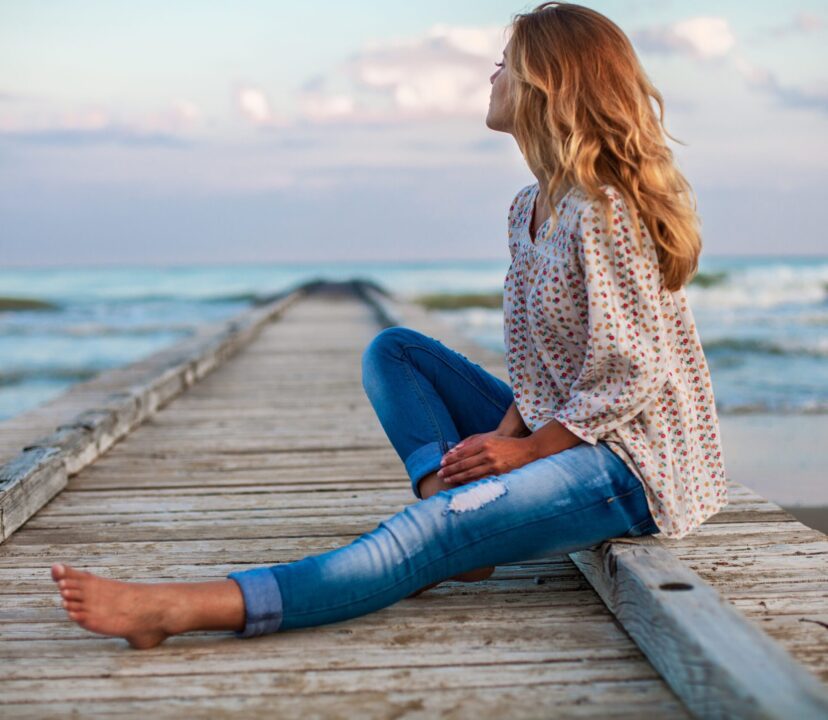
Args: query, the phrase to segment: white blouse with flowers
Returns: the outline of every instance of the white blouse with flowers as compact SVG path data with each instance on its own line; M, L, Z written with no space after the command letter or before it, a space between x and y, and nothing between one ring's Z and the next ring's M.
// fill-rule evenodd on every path
M639 219L644 253L640 253L624 199L611 185L602 188L612 202L612 228L607 227L602 206L575 186L556 204L559 220L553 228L548 220L532 240L529 227L539 186L535 183L518 191L509 211L509 247L513 259L504 283L504 335L508 371L516 404L525 423L532 432L554 419L588 444L606 443L642 481L653 518L664 537L681 538L727 504L726 482L719 426L709 371L684 287L673 293L662 287L656 249L643 221Z

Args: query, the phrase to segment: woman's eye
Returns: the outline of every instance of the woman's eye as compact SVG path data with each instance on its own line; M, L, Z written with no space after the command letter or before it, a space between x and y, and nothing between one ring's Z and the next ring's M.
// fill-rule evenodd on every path
M498 67L502 67L506 64L502 62L495 62L494 64Z

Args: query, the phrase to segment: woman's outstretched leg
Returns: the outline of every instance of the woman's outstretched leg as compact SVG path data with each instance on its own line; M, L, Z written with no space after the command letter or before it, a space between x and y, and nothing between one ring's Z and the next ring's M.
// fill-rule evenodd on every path
M591 445L584 443L506 473L444 490L397 513L346 546L297 561L230 573L227 580L210 583L126 584L54 567L52 576L67 587L60 589L75 620L91 631L124 637L135 647L151 647L172 634L197 630L232 630L239 638L341 621L385 608L428 584L473 569L589 547L613 537L657 532L640 481L605 444ZM243 602L244 618L240 621L238 588ZM239 583L234 592L228 583Z
M58 563L51 566L51 576L57 584L69 617L85 629L101 634L122 637L138 650L156 646L172 635L198 630L241 630L244 626L245 611L243 597L238 584L231 580L184 583L141 583L113 580L78 570L68 565Z
M383 426L410 474L414 493L419 499L435 494L443 483L431 482L443 453L466 436L495 429L512 401L510 386L438 341L410 328L396 327L379 332L363 355L363 384ZM131 583L107 579L61 564L52 566L52 576L59 587L68 616L90 631L124 637L135 647L153 647L172 634L204 629L237 630L244 627L245 603L238 583L231 579L205 583ZM263 576L265 606L279 598L278 587ZM477 580L491 573L492 567L457 574L456 579ZM411 589L415 595L447 577ZM424 494L420 483L427 475L429 488ZM247 614L264 613L262 608L252 607Z

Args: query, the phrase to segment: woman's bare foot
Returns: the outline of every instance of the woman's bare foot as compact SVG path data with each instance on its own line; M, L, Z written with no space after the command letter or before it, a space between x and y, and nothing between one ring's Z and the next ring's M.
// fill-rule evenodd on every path
M87 630L101 634L125 638L133 648L146 649L157 646L169 636L198 629L241 629L244 624L244 607L241 592L234 580L199 583L138 583L113 580L75 569L65 564L53 564L51 570L52 578L57 584L69 617Z

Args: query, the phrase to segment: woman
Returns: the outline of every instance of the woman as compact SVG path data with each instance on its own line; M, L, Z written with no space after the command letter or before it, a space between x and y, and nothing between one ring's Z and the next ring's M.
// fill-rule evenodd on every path
M659 533L681 538L726 504L726 483L710 377L683 286L696 270L701 243L689 186L675 166L664 140L662 98L646 77L625 34L603 15L578 5L546 2L516 19L493 81L487 127L513 134L537 182L518 191L510 208L508 226L512 264L505 280L504 323L509 385L443 344L412 329L396 327L379 332L363 354L363 385L410 478L418 501L348 545L297 561L232 573L216 582L143 584L109 580L56 563L51 569L70 617L91 631L124 637L136 648L154 647L170 635L195 630L231 630L244 637L344 620L385 607L448 578L471 580L487 577L495 565L590 547L614 537ZM657 101L661 117L656 118L650 99Z

